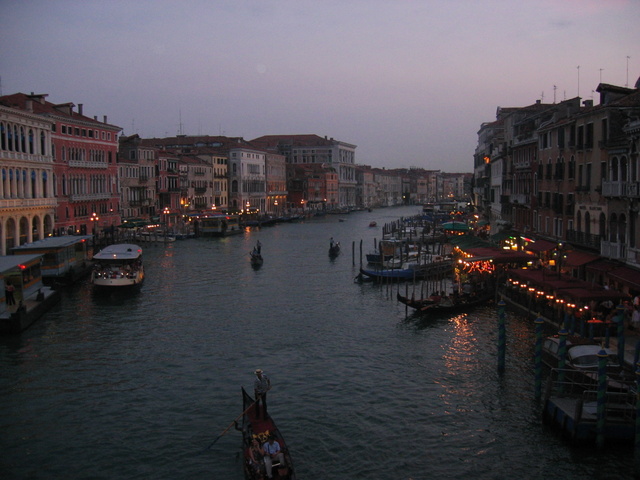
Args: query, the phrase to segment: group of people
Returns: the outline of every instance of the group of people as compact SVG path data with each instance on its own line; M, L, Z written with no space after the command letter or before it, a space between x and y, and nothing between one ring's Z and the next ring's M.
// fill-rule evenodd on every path
M273 467L274 463L279 462L279 467L285 467L285 462L284 455L279 444L275 438L275 435L271 434L266 442L261 446L256 438L253 439L249 450L249 457L251 465L254 469L258 478L263 478L263 467L266 474L267 478L271 479L273 476Z
M285 462L284 455L278 442L273 434L270 434L267 441L261 445L255 437L252 440L249 451L249 460L256 473L257 478L263 478L263 469L268 479L272 477L274 463L278 462L280 467L285 467ZM271 388L271 382L268 376L260 369L255 369L256 378L254 382L254 387L256 419L267 419L267 393Z

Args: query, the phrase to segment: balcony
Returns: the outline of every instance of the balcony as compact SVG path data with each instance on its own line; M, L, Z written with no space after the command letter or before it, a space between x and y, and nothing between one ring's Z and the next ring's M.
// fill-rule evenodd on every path
M626 196L632 198L640 198L640 182L627 182L626 185Z
M626 260L626 244L617 242L611 242L602 240L601 243L600 252L601 256L607 257L611 259L620 260Z
M529 205L530 201L530 196L527 194L511 194L511 202L515 204Z
M111 193L107 192L102 193L82 194L69 194L69 201L74 202L92 201L101 200L108 200L113 197Z
M608 181L602 180L602 195L606 197L621 197L625 195L626 185L629 182L615 181Z
M590 234L583 232L579 232L575 230L567 230L567 242L579 246L595 250L600 251L601 245L601 237L598 235Z

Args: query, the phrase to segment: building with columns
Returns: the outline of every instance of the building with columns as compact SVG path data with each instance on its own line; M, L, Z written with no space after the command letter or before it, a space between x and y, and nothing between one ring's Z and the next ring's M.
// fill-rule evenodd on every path
M1 104L39 116L52 122L50 133L51 143L50 153L53 160L53 177L50 181L53 185L53 195L57 201L53 235L96 233L120 224L118 178L116 158L118 150L118 134L121 128L108 123L106 115L101 122L96 117L90 118L83 114L83 105L71 103L54 104L46 100L47 94L32 94L18 93L0 97Z
M31 112L9 107L0 98L0 255L6 255L11 248L44 238L52 233L54 228L56 203L53 186L53 158L51 154L51 130L54 122Z

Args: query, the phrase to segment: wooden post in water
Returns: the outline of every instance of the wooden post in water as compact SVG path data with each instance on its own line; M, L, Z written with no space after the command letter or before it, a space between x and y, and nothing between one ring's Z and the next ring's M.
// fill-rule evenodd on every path
M617 313L616 317L617 327L617 351L620 364L621 367L624 368L625 341L624 330L624 316L625 306L621 304L617 306Z
M636 362L635 366L636 368L635 372L636 378L636 406L635 429L635 443L634 445L635 449L634 453L635 467L636 478L640 478L640 365Z
M355 265L355 241L352 241L352 265Z
M536 335L535 354L535 396L536 400L540 400L542 393L542 356L543 334L544 319L539 315L535 322L535 331Z
M561 390L564 382L566 361L566 356L567 352L566 343L568 333L563 327L558 333L559 337L558 360L558 381Z
M498 304L498 372L503 373L505 369L506 339L505 312L506 303L502 299Z
M605 410L606 393L607 383L607 368L608 356L605 350L603 348L598 354L598 376L597 399L597 412L596 435L596 443L598 448L602 448L604 445Z

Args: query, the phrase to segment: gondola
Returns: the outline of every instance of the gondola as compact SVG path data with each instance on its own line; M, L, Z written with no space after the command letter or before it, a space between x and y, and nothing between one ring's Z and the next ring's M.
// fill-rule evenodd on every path
M330 244L329 252L329 256L332 257L337 257L340 252L340 243L338 242L331 245Z
M263 258L261 254L255 252L251 252L250 255L250 259L252 267L257 268L263 265Z
M434 304L434 300L428 299L416 299L413 297L409 298L402 295L398 291L397 296L397 300L402 303L410 307L418 310L426 306Z
M442 302L425 305L417 309L416 312L422 315L430 315L437 316L437 315L461 313L471 310L476 307L488 304L495 299L495 292L477 292L479 293L469 297L462 296L448 304L442 303Z
M276 440L279 444L284 455L286 465L283 466L274 464L272 472L274 480L295 480L296 476L290 452L280 432L272 418L267 412L267 419L256 419L256 411L257 407L254 399L242 388L243 405L242 432L242 447L244 462L244 471L246 480L258 480L263 478L267 478L266 475L258 474L250 462L249 451L251 443L255 437L261 445L267 441L269 435L273 434Z

